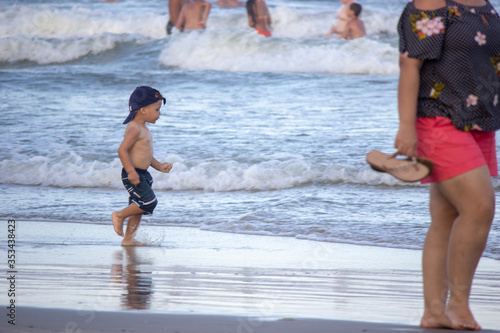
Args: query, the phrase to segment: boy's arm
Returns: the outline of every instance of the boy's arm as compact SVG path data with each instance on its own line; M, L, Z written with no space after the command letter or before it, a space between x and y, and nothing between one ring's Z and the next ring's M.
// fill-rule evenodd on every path
M266 10L265 10L267 17L267 24L270 26L272 23L272 19L270 14L269 9L267 5L267 4L264 3L265 7Z
M183 7L180 12L179 16L176 23L176 27L178 31L182 32L183 30L182 28L185 22L185 14L184 7Z
M337 29L335 25L332 25L327 35L326 36L327 39L331 38L331 36L335 33L337 33Z
M206 23L208 19L209 14L211 9L211 3L207 2L205 2L204 5L204 13L202 21L203 26L206 27Z
M352 20L347 23L343 32L339 34L339 37L343 39L347 39L350 35L350 34L354 32L353 30L354 28L353 20Z
M248 15L248 20L250 28L251 27L255 27L255 22L253 20L251 15Z
M409 156L414 156L417 152L417 147L418 139L417 140L416 126L418 94L420 82L420 70L423 64L423 60L408 58L405 54L400 56L400 74L398 88L398 100L399 128L395 140L394 146L399 154Z
M123 140L118 149L118 154L121 162L128 175L129 180L135 185L139 184L140 180L139 176L135 169L134 165L132 163L129 152L130 150L136 142L140 134L140 131L138 127L131 125L129 125L125 131Z
M173 165L170 163L161 163L153 157L150 165L155 169L161 172L167 173L171 170Z

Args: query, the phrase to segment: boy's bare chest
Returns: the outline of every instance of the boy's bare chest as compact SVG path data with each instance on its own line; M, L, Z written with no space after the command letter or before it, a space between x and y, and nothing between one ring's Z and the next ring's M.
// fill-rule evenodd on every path
M146 131L141 132L141 133L135 144L135 148L143 150L152 150L152 136L148 129L147 131Z

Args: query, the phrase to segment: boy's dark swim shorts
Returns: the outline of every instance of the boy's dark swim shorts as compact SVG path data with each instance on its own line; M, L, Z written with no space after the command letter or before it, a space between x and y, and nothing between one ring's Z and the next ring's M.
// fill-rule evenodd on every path
M129 201L129 205L133 203L137 206L144 211L144 215L152 214L157 204L157 199L152 189L153 180L151 175L147 170L139 169L135 169L139 175L140 179L140 183L137 186L131 183L128 178L128 174L123 167L122 172L122 180L123 184L129 193L130 194Z

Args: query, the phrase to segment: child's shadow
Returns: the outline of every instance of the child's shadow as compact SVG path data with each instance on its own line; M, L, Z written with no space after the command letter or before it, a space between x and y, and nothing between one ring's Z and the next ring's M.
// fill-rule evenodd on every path
M144 259L137 255L137 247L133 246L125 246L115 252L111 272L111 281L120 284L125 284L124 293L121 294L122 306L126 309L149 309L150 305L150 300L153 293L152 278L152 272L146 272L141 270L141 265L148 264Z

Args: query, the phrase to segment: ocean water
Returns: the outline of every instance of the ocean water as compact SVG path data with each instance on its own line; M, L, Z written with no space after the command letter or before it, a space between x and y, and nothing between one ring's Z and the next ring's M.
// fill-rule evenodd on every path
M144 224L163 226L166 240L169 226L182 226L227 233L242 233L410 249L421 249L429 221L427 186L399 182L390 176L372 171L365 161L365 154L374 148L391 154L397 127L398 38L395 27L406 1L363 0L363 16L368 34L366 38L350 41L323 38L334 20L340 2L319 0L268 0L273 22L273 38L263 38L249 28L244 8L223 9L213 5L207 30L166 35L165 26L168 16L165 0L123 0L111 4L99 0L70 1L0 0L0 190L3 194L0 204L0 218L32 222L43 220L111 225L110 213L126 206L128 196L120 181L121 165L116 152L125 128L122 122L128 114L128 98L136 86L149 85L159 89L167 99L160 120L150 127L154 140L155 158L175 164L169 175L151 170L159 203L154 215L143 219ZM500 224L496 218L484 256L500 260ZM500 193L500 180L494 179L495 190ZM492 0L493 5L500 9L500 0Z

